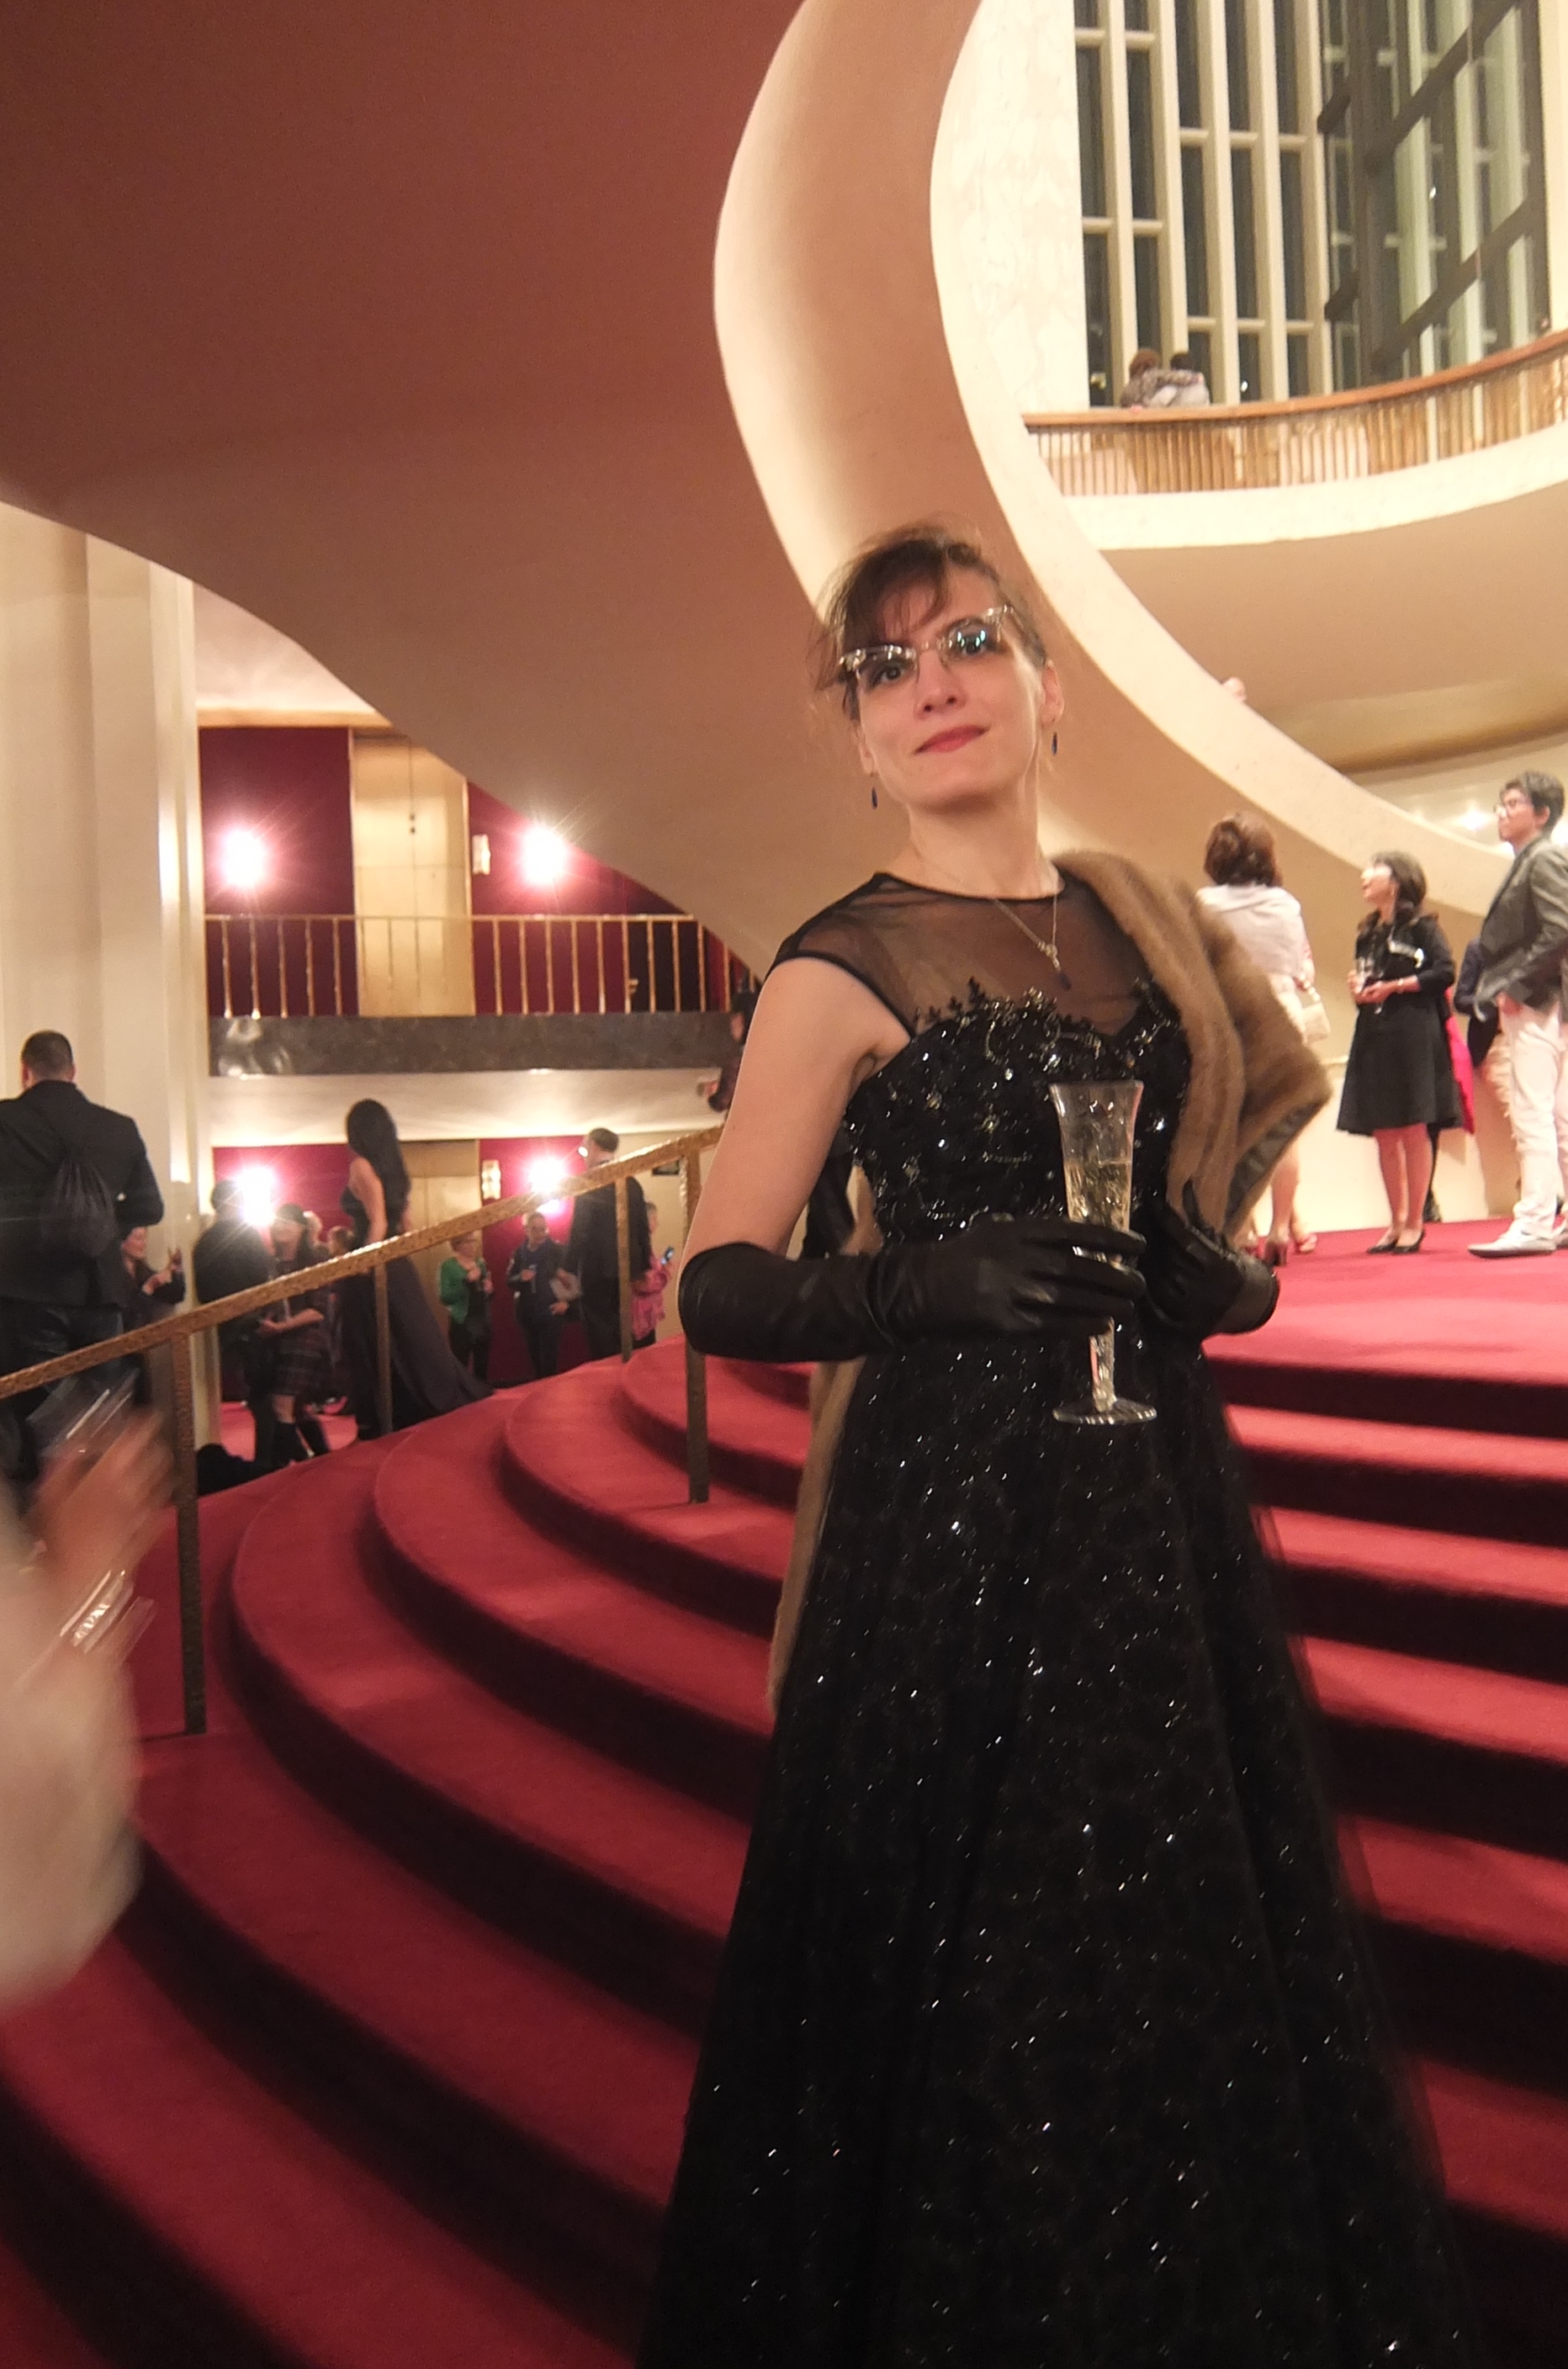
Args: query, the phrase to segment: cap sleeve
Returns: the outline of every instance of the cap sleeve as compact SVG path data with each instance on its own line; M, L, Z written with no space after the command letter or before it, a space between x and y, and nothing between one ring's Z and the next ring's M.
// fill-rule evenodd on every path
M859 980L912 1035L918 1016L910 1005L908 986L882 933L866 915L847 903L827 909L786 937L774 958L773 970L791 960L812 959L828 962Z

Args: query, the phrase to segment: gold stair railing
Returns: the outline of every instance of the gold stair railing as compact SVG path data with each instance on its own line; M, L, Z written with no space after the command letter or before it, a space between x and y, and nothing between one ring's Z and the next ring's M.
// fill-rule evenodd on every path
M1357 480L1495 447L1568 420L1568 330L1449 371L1369 388L1272 403L1141 411L1106 408L1077 413L1026 416L1024 423L1062 494L1073 497L1228 491Z
M174 1493L177 1519L180 1644L186 1734L200 1734L206 1730L206 1667L196 1467L195 1389L191 1345L194 1337L299 1293L302 1278L297 1272L0 1378L0 1401L50 1386L68 1376L156 1351L167 1350L172 1381ZM386 1275L392 1263L531 1212L550 1202L611 1186L614 1187L623 1362L632 1357L628 1182L635 1174L680 1164L684 1236L689 1236L702 1190L702 1155L718 1141L723 1128L715 1126L684 1134L564 1180L544 1191L511 1196L320 1263L307 1271L312 1290L367 1274L373 1275L377 1344L377 1408L383 1433L393 1430L392 1362ZM705 1361L688 1341L685 1353L689 1501L705 1504L710 1491Z

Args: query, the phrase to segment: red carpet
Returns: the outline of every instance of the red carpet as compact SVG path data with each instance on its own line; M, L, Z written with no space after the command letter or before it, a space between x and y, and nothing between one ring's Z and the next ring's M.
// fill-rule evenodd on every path
M630 2353L766 1737L762 1666L806 1430L800 1372L713 1367L713 1504L684 1503L681 1353L661 1349L622 1369L599 1367L206 1503L207 1579L217 1606L211 1736L179 1739L170 1542L144 1575L163 1611L136 1656L147 1747L144 1891L120 1932L67 1992L0 2029L0 2360L79 2369L115 2363L349 2369L609 2369ZM1354 1867L1425 2092L1498 2369L1559 2363L1568 2295L1568 1551L1567 1259L1498 1268L1467 1258L1452 1228L1416 1259L1369 1261L1345 1238L1291 1265L1276 1324L1218 1355L1322 1706Z

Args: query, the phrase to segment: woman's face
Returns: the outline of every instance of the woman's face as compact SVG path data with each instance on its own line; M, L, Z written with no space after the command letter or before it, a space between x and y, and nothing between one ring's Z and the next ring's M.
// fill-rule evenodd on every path
M272 1237L274 1247L280 1257L285 1260L292 1258L298 1251L303 1234L303 1228L297 1220L281 1216L275 1216L272 1227Z
M1050 731L1062 712L1062 694L1053 668L1033 666L1010 619L1002 621L1003 652L947 659L932 647L921 649L917 668L898 681L862 691L856 738L863 766L893 799L913 813L949 813L990 803L1014 788L1034 764L1042 733ZM891 601L880 624L887 640L917 645L930 642L951 624L997 608L999 596L986 577L958 569L950 578L946 597L933 607L919 591Z
M143 1225L132 1229L122 1239L123 1255L132 1260L145 1258L147 1244L147 1229Z
M1379 907L1388 901L1394 889L1393 876L1387 864L1374 864L1367 866L1360 875L1361 888L1364 898L1372 907Z

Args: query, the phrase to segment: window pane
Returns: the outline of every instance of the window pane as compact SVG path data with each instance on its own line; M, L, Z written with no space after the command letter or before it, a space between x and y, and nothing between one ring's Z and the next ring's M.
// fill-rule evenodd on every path
M1127 55L1129 152L1132 211L1135 220L1156 221L1160 215L1155 161L1153 59L1149 49L1129 50Z
M1286 134L1299 132L1303 128L1299 119L1299 97L1296 0L1274 0L1276 73L1279 130Z
M1281 205L1283 245L1285 308L1288 320L1302 320L1308 316L1302 157L1299 151L1288 150L1280 153Z
M1204 317L1211 316L1204 164L1204 150L1186 146L1181 151L1181 162L1187 312Z
M1359 356L1359 337L1357 324L1354 319L1334 324L1333 336L1334 372L1335 387L1341 390L1354 390L1361 384Z
M1201 128L1205 120L1203 106L1198 0L1175 0L1175 31L1179 119L1184 127Z
M1235 257L1236 299L1238 317L1248 320L1259 317L1259 305L1252 151L1239 148L1231 151L1231 171Z
M1230 126L1238 131L1251 129L1251 103L1248 52L1246 0L1225 0L1227 65Z
M1296 333L1288 336L1287 348L1288 392L1293 398L1310 393L1310 365L1309 338L1305 334Z
M1140 344L1162 354L1165 349L1162 321L1160 246L1158 235L1142 235L1134 239L1134 273L1138 338Z
M1098 28L1101 20L1099 0L1075 0L1074 17L1076 26L1093 29Z
M1211 391L1213 384L1210 333L1206 330L1191 329L1188 334L1187 348L1194 368L1200 372Z
M1111 312L1108 233L1086 231L1083 240L1089 393L1091 405L1101 406L1112 404L1115 395L1111 383Z
M1261 342L1257 333L1242 331L1239 336L1238 346L1242 402L1253 402L1262 398Z
M1086 218L1104 218L1108 213L1102 96L1101 52L1098 47L1087 46L1077 50L1082 211Z
M1125 0L1125 27L1128 32L1146 32L1150 30L1150 0Z

